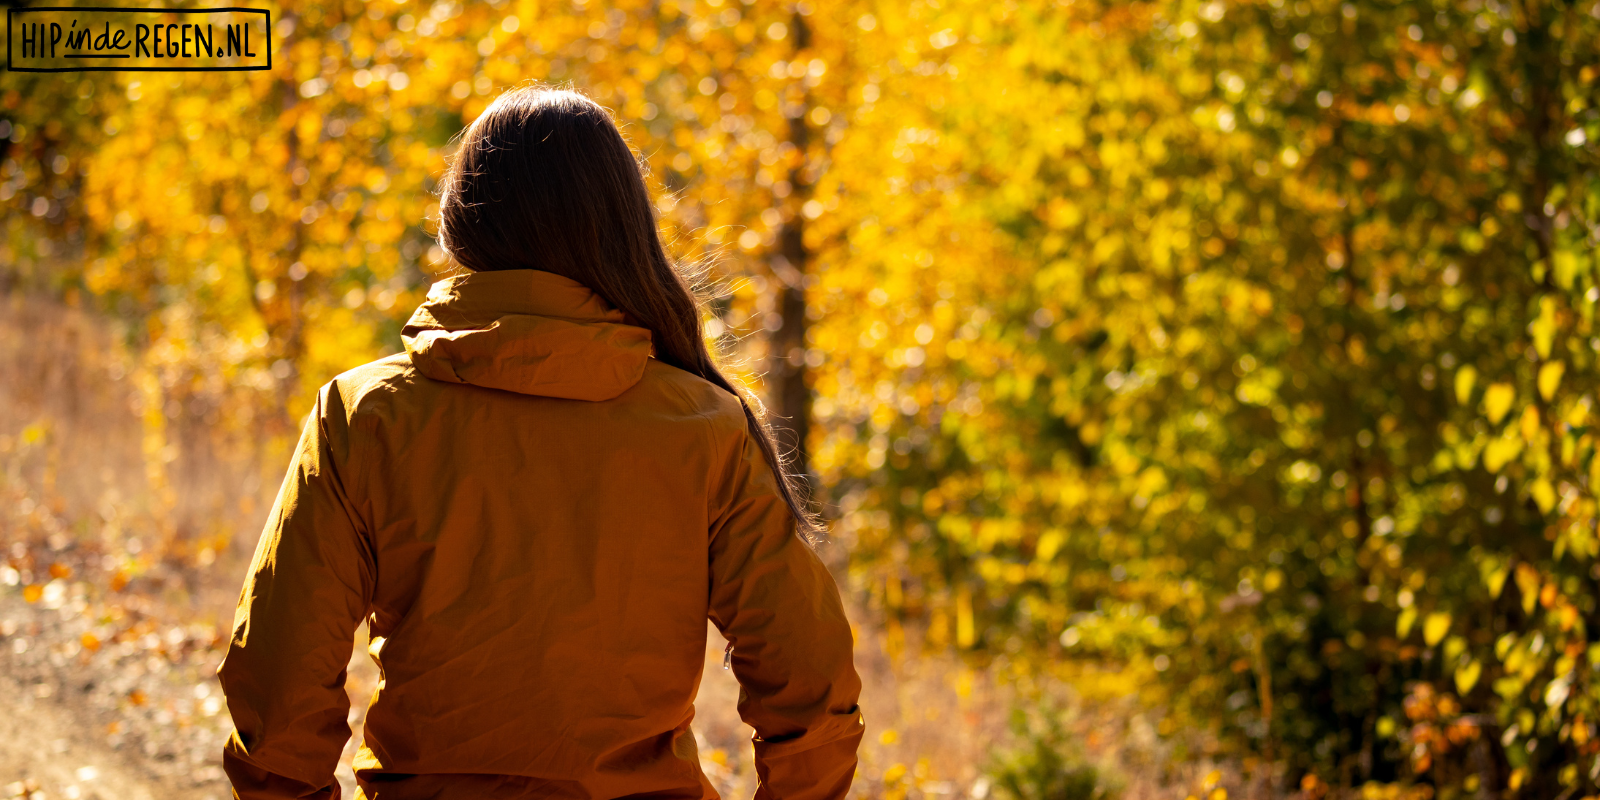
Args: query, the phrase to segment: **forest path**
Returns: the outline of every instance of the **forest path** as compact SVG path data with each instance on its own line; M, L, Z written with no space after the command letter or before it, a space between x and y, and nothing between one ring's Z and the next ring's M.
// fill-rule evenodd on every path
M151 625L152 633L127 643L105 641L91 651L83 646L85 635L94 636L94 613L45 601L29 603L12 590L0 592L0 797L36 800L223 800L231 795L220 767L221 744L231 730L214 676L216 645L199 646L185 628ZM755 788L749 760L749 732L733 713L739 689L731 674L721 668L723 640L713 630L708 632L706 671L699 697L700 711L695 724L709 778L730 797L748 796ZM351 692L353 737L336 772L346 798L356 796L349 762L359 740L365 703L378 676L360 641L353 651L347 688Z
M33 680L32 670L16 668L14 648L7 646L0 679L0 765L0 797L29 797L41 800L221 800L228 795L224 785L214 782L196 786L192 780L149 770L149 760L124 747L114 747L107 737L107 726L98 723L104 712L94 707L84 692L57 692L50 683ZM7 636L9 646L16 639Z

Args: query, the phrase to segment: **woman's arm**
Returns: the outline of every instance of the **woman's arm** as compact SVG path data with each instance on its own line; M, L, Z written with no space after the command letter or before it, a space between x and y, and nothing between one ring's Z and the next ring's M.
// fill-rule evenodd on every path
M754 440L747 433L733 454L716 503L710 543L710 617L733 646L732 667L742 688L738 709L742 718L755 729L755 762L760 782L756 800L820 800L845 797L857 764L856 750L865 727L857 704L861 685L852 663L853 638L834 580L807 544L796 535L790 511L779 494L772 474Z
M332 383L322 389L259 543L239 601L229 649L218 672L237 731L224 748L224 768L241 800L276 798L334 798L339 796L333 773L350 733L347 721L349 702L343 686L355 629L368 610L376 571L368 540L345 483L350 434L342 395Z

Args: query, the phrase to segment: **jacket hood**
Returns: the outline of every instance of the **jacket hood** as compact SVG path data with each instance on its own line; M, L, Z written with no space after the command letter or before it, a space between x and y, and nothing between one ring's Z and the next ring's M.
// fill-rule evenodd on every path
M628 318L583 284L554 273L525 269L470 273L434 283L424 303L418 307L402 330L402 339L416 369L429 378L546 397L599 401L617 397L640 380L653 351L650 330L629 323Z

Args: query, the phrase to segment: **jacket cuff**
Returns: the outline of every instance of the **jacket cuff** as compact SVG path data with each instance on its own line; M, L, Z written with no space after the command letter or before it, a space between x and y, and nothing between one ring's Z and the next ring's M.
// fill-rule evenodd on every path
M841 715L847 723L843 734L825 742L810 742L810 734L795 740L775 743L756 742L756 767L760 783L754 800L843 800L849 792L858 764L857 750L864 730L857 714ZM792 746L786 750L777 749L785 746Z
M830 714L818 725L798 736L775 741L764 741L758 737L753 741L757 758L782 758L851 737L858 741L864 732L864 718L857 704L847 712Z

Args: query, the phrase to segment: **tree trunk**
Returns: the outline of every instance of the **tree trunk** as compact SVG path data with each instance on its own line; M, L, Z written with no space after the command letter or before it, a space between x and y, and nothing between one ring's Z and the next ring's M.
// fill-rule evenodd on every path
M802 210L812 193L808 156L809 133L806 118L812 104L802 76L791 90L783 109L788 121L787 142L794 147L795 154L788 173L789 195L782 199L783 222L778 233L777 248L768 262L780 286L776 309L782 321L770 335L768 353L769 407L780 450L790 459L790 469L810 486L809 463L806 447L810 427L811 395L806 381L807 273L809 255L803 239L805 217ZM793 58L799 60L810 46L810 30L798 10L792 16Z

